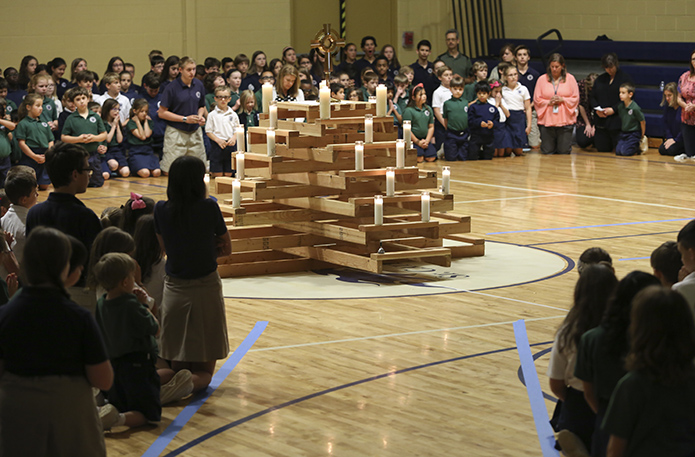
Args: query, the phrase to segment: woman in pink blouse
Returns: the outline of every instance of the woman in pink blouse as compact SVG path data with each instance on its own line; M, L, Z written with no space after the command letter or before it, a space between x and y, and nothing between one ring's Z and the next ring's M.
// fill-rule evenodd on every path
M545 154L557 153L562 154L571 154L573 126L576 122L579 93L577 82L573 76L566 71L564 58L558 52L550 55L547 73L538 78L534 93L534 106L538 115L538 121L541 137L541 152Z
M695 61L695 50L690 57L689 70L682 74L679 79L678 88L679 95L678 98L678 103L681 107L681 126L686 156L691 157L695 156Z

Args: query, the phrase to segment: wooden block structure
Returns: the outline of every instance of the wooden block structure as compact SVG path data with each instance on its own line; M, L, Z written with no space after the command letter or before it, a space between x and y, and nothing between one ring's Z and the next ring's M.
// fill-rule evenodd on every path
M235 209L232 203L233 178L221 177L215 178L215 188L232 240L233 255L218 260L221 277L232 277L290 272L338 266L348 267L380 274L385 264L393 262L418 261L449 267L452 258L482 256L485 250L484 240L471 235L471 217L453 213L453 195L439 192L436 171L418 170L416 149L406 150L404 168L395 169L395 196L386 197L386 167L396 167L396 133L392 116L373 118L374 142L364 145L364 171L355 171L355 141L365 141L364 122L366 114L375 114L375 105L367 102L331 103L331 119L320 119L318 102L277 102L276 156L268 157L266 133L269 125L268 115L261 115L260 126L248 128L248 150L245 154L245 178L241 180L241 206ZM421 221L421 191L430 191L431 216L428 222ZM374 195L383 195L384 224L375 226ZM443 247L444 238L460 242L454 247Z

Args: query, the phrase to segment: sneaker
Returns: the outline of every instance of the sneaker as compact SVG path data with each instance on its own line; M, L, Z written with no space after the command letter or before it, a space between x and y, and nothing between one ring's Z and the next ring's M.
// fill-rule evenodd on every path
M690 157L685 154L681 154L674 157L674 160L678 162L684 162L689 159L689 158Z
M109 430L118 422L119 418L119 412L117 408L110 404L106 404L105 406L99 408L99 416L102 423L103 430Z
M171 402L180 400L186 397L192 393L193 389L192 373L188 369L184 369L177 372L169 382L161 387L160 394L161 404L164 405Z
M103 393L98 388L94 387L92 387L92 392L97 406L104 406L106 402Z

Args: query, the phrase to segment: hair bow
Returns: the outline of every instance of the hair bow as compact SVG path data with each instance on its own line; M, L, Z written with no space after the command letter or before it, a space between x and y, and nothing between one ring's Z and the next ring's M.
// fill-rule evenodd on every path
M493 89L501 86L500 82L495 80L490 83L490 88Z
M142 199L142 195L132 192L131 191L130 196L132 201L131 204L131 209L135 210L140 209L144 209L146 208L146 204Z
M417 88L419 87L424 89L424 87L423 83L418 83L418 84L414 86L411 92L411 97L414 97L414 93Z

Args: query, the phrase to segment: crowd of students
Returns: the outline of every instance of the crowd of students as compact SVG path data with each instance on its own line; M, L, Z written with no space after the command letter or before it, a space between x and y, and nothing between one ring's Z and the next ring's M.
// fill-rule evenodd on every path
M217 361L229 354L225 308L216 259L231 254L231 241L218 204L207 196L205 163L196 157L182 156L171 163L166 201L155 202L149 198L133 193L123 206L106 209L100 218L76 197L86 191L92 171L89 153L83 145L59 141L45 152L45 171L54 188L46 201L37 204L39 186L35 169L21 164L9 169L5 185L7 202L1 200L2 214L1 224L6 236L0 240L0 263L7 273L0 283L0 455L33 455L106 456L103 431L116 427L136 427L160 421L162 406L208 387Z
M42 167L44 151L58 140L82 144L88 149L93 173L89 186L99 186L112 176L160 176L175 158L191 150L202 160L209 160L214 176L233 175L229 158L237 146L226 124L257 126L263 83L273 84L273 98L278 101L317 100L319 82L326 78L327 58L318 48L299 56L292 47L284 48L280 57L269 60L263 51L219 59L208 56L201 65L188 57L168 56L154 49L149 55L151 67L137 86L134 66L119 57L110 58L103 76L87 69L87 61L79 57L70 62L70 79L65 78L68 65L60 56L43 65L33 56L25 56L18 69L8 66L0 79L0 181L12 162L34 167L41 186L47 185ZM416 46L417 61L402 67L392 45L384 45L378 53L376 39L367 35L360 42L364 57L357 59L357 45L348 43L327 77L332 96L337 100L368 101L380 83L387 86L389 110L401 136L403 121L411 122L411 139L420 161L489 159L537 150L547 154L570 154L573 142L584 149L593 145L600 152L614 151L619 155L634 155L644 150L645 119L640 107L632 100L636 89L629 75L621 70L616 54L606 54L600 62L606 73L592 74L579 82L567 71L561 54L550 55L547 73L541 74L529 65L531 54L526 46L505 45L500 52L500 62L490 72L484 61L472 61L458 51L459 35L454 29L446 31L447 51L430 62L431 42L422 39ZM664 86L664 142L658 151L682 161L695 154L686 152L685 141L681 130L689 126L692 106L690 80L695 80L692 65L687 79ZM216 121L207 126L208 116L217 111ZM229 93L218 96L214 92L222 86Z
M558 433L558 447L567 456L612 456L695 455L695 363L695 221L691 221L680 230L676 241L667 241L655 249L651 256L652 273L633 271L620 280L615 275L609 253L600 248L588 248L578 260L579 278L575 287L573 305L556 333L547 374L551 390L559 399L551 422Z

